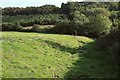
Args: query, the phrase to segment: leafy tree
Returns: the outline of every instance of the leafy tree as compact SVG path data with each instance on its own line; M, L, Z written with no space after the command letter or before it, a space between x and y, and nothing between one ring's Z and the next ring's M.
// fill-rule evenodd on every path
M72 25L72 29L74 30L75 35L79 34L77 33L80 32L78 33L85 31L81 29L85 29L85 24L89 22L88 18L83 14L78 11L73 11L75 12L71 13L71 20L70 24ZM82 34L84 33L80 33Z
M95 11L98 11L98 9L94 10L94 13L92 13L92 15L89 16L89 21L91 22L88 25L89 26L89 32L92 36L96 36L97 37L97 36L101 36L101 35L110 31L112 25L112 22L110 20L108 16L108 15L106 15L103 12L99 12L99 13ZM105 9L104 9L105 10ZM106 11L105 12L106 12Z

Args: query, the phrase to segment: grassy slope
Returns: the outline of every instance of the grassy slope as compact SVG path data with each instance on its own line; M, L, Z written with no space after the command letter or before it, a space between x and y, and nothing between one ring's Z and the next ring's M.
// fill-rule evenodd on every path
M2 67L1 69L2 65L2 40L0 40L0 78L2 78ZM0 39L2 35L2 34L0 31Z
M3 65L2 66L3 68L2 75L5 79L5 77L10 78L14 78L18 77L25 78L32 78L30 77L39 78L37 77L45 78L62 77L77 76L86 75L90 77L113 77L117 76L113 73L112 75L111 68L108 62L108 64L107 65L107 61L103 59L103 56L101 56L100 52L95 50L92 43L95 41L86 37L78 37L65 35L45 34L35 33L31 33L11 32L3 32L3 42L2 49L3 47L2 56L3 54L2 60ZM78 48L80 45L86 47L83 51L79 53ZM90 44L87 46L84 44L83 43L83 42L88 43ZM84 55L80 53L85 53Z

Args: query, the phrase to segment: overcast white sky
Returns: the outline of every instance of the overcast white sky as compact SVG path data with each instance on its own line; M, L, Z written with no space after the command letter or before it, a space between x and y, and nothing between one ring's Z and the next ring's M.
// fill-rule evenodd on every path
M59 7L62 5L60 4L64 2L65 3L69 0L0 0L0 7L4 8L5 7L20 7L33 6L39 6L47 4L51 4L55 5ZM78 1L79 2L83 0L71 0L74 1Z

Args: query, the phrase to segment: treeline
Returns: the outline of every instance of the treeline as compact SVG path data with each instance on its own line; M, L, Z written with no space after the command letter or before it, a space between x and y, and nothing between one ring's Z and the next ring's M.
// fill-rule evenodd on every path
M59 7L57 7L54 5L42 5L44 6L36 7L28 7L24 8L20 7L22 8L18 7L7 7L2 9L2 14L5 15L13 16L18 15L29 15L42 14L47 14L58 13Z
M35 24L44 25L54 25L58 23L58 22L62 22L62 21L67 19L67 16L63 14L38 14L34 15L21 15L13 16L5 15L7 16L2 16L3 26L8 23L13 23L13 24L17 22L19 22L21 26L25 27L26 26L31 26Z
M20 7L22 8L18 7L7 7L2 9L2 14L5 15L15 16L16 15L27 15L42 14L47 14L58 13L56 14L60 13L64 14L68 14L74 11L74 10L78 10L83 13L86 13L86 10L88 10L92 8L105 8L111 11L115 10L114 11L118 10L118 2L69 2L66 4L62 3L61 8L57 7L54 5L45 5L38 7L28 7L24 8Z
M96 38L104 35L109 33L112 29L117 29L120 23L120 20L118 16L119 15L119 11L118 4L120 4L120 1L119 3L117 2L85 2L83 3L79 2L81 3L75 2L69 2L66 4L62 4L61 8L62 12L61 10L62 13L67 15L69 21L64 22L60 23L53 28L51 32L56 33L69 34L80 35L85 36L94 37Z
M117 11L119 9L118 6L118 2L69 2L66 4L62 3L61 8L60 10L62 11L59 11L65 14L70 15L68 14L76 10L80 11L82 13L87 14L87 10L88 11L93 8L105 8L109 10L110 11Z
M117 29L119 25L120 21L119 16L119 7L120 2L69 2L65 4L63 3L61 4L61 8L59 8L53 5L46 5L39 7L35 7L17 8L9 8L11 7L5 8L3 10L3 17L2 15L3 22L2 24L3 30L10 30L8 29L9 27L11 31L13 24L15 27L17 23L18 27L20 25L24 27L29 26L31 26L35 24L44 25L56 25L56 26L46 31L46 32L50 33L65 34L80 35L92 37L99 37L109 33L112 29ZM13 30L15 29L13 26ZM35 30L33 31L37 31L39 30ZM37 28L36 28L34 29L39 29Z

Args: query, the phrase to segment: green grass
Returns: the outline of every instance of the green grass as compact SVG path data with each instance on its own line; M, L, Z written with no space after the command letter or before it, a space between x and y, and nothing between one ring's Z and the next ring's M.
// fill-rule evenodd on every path
M66 35L48 34L34 33L14 32L2 32L3 36L2 49L2 77L5 78L54 78L58 77L60 78L67 77L65 78L72 77L79 77L83 76L92 77L116 77L116 75L113 69L115 67L111 66L111 65L101 53L103 52L101 51L97 51L94 46L94 40L91 39L83 36L72 36ZM80 50L79 47L79 46L81 46Z

